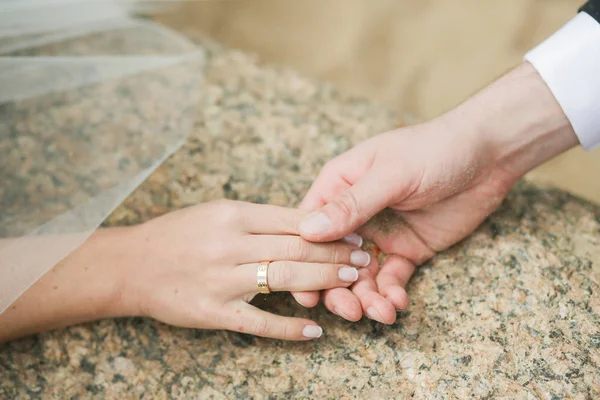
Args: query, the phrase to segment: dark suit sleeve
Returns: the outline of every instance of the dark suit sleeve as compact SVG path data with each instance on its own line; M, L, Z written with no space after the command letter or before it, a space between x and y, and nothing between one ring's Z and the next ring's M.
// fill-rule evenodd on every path
M585 12L591 16L597 21L600 23L600 0L589 0L585 5L581 7L580 11Z

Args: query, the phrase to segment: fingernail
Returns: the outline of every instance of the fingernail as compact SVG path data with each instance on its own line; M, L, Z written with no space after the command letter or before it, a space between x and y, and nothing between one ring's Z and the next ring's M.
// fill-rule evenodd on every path
M339 270L338 275L339 279L346 282L354 282L358 279L359 273L358 275L358 270L354 268L344 267Z
M301 222L300 226L300 230L306 233L316 235L325 233L332 225L332 224L328 217L324 214L320 212L315 212L310 214Z
M383 319L377 310L373 307L369 307L366 312L367 316L371 319L375 320L381 323L385 323L383 320Z
M318 338L322 336L323 330L320 326L314 325L308 325L303 328L302 333L304 337L311 338Z
M397 310L397 309L395 305L395 304L390 297L386 297L386 301L387 299L391 305Z
M348 316L339 309L338 308L334 308L334 312L341 317L347 320L349 320Z
M397 311L401 311L395 304L390 297L386 297L386 298L390 303L396 310Z
M344 241L349 244L355 245L359 247L361 247L363 243L363 238L359 235L355 233L352 233L341 239Z
M369 265L371 259L370 254L364 251L360 250L356 250L351 252L350 260L352 265L353 265L361 267L365 267Z

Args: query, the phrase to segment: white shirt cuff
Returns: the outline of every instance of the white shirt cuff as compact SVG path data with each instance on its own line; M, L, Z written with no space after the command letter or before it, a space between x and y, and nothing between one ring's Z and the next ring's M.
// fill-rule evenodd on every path
M600 144L600 24L587 13L581 12L557 32L537 47L529 52L525 57L537 70L554 95L570 122L584 149L590 150Z

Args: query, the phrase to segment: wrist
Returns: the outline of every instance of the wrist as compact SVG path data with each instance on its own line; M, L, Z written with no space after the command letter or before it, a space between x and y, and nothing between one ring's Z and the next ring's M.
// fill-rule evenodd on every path
M120 260L122 275L120 279L122 283L120 293L117 301L121 310L125 311L127 316L152 317L152 300L160 290L157 285L161 285L160 265L171 263L170 253L173 249L164 248L156 243L157 227L154 219L138 225L119 229L123 229L122 234L121 246L125 247ZM160 229L157 234L162 235ZM157 248L162 249L157 252Z
M146 252L144 248L143 228L144 224L135 226L100 229L96 233L98 241L96 251L100 254L105 254L106 260L107 273L110 277L111 287L106 292L106 304L104 318L112 317L141 316L138 285L143 278L139 273Z
M495 165L517 178L546 161L578 144L578 139L568 119L548 87L530 63L524 63L481 91L466 102L449 113L453 119L458 119L469 125L465 130L470 131L476 141L480 142L480 147L489 149L490 156Z
M90 295L89 314L85 319L91 320L135 315L135 309L129 295L129 273L132 261L132 253L131 249L134 245L135 227L100 228L75 252L65 260L68 264L72 265L79 270L78 274L87 274L87 279L82 275L79 281L89 280L85 285Z

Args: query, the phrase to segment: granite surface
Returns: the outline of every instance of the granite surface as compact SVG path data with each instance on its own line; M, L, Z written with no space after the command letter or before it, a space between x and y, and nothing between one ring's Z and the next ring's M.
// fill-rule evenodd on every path
M236 333L179 329L144 319L108 320L74 327L0 345L0 398L109 398L113 399L346 398L382 399L387 398L590 399L600 397L600 209L564 193L519 183L499 210L470 237L419 268L409 287L410 305L393 326L384 326L367 319L351 324L319 307L311 311L299 307L286 294L257 299L261 307L288 315L309 316L323 325L325 332L321 340L298 343L269 340ZM173 209L222 197L292 206L298 204L317 172L327 160L368 136L396 126L397 116L369 102L340 95L333 87L308 81L291 70L261 66L254 57L208 44L209 52L204 102L199 105L199 120L184 146L169 159L106 220L107 225L134 224Z

